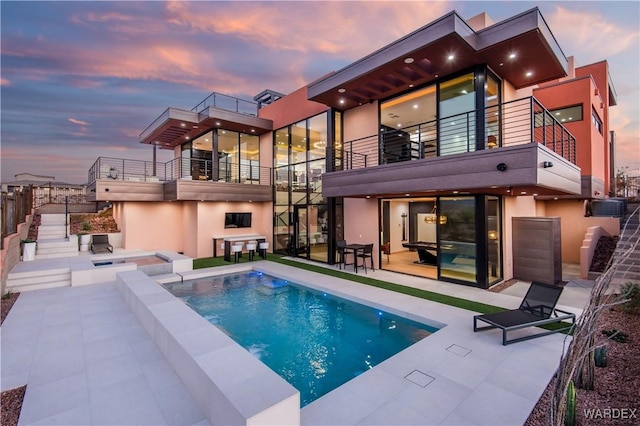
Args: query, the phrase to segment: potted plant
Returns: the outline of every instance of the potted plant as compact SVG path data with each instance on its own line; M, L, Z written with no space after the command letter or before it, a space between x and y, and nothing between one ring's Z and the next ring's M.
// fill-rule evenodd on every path
M21 241L22 245L22 261L32 261L35 259L36 247L36 241L31 239L25 239Z
M91 230L91 226L89 222L85 221L82 225L82 230L78 235L79 237L80 251L88 251L90 242L91 236L89 233Z

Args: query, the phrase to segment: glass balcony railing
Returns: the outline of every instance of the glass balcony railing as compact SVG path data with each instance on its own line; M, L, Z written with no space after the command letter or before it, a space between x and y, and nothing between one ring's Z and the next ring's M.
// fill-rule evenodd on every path
M429 158L530 143L539 143L571 162L576 164L576 142L574 136L538 101L533 96L493 106L442 118L403 128L383 130L378 134L349 141L339 148L331 151L336 170L370 167L385 164Z

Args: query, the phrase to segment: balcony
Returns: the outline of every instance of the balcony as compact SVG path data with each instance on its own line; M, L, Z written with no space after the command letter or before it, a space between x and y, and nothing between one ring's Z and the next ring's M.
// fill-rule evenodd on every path
M176 200L221 201L272 201L272 168L258 166L256 161L243 161L239 163L221 160L216 162L200 159L176 158L166 163L104 157L99 157L88 171L88 201L172 201Z
M198 136L209 130L218 128L256 135L260 135L272 130L272 121L258 117L258 103L214 92L189 111L176 108L168 108L140 134L140 143L157 145L162 149L172 149L188 140Z
M466 193L541 195L580 194L580 170L576 165L576 140L533 96L399 129L384 129L378 134L346 142L342 149L331 152L336 171L323 175L323 195L329 197L397 196L406 194L439 195L455 191Z

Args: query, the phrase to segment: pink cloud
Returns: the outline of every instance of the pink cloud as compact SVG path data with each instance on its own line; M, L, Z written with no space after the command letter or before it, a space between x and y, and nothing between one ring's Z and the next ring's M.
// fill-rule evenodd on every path
M640 31L637 27L626 27L613 22L597 12L580 11L567 9L561 6L557 6L554 13L548 17L549 24L556 36L561 40L561 44L564 48L569 47L570 51L565 50L565 54L571 55L575 52L580 52L578 59L586 64L603 59L624 51L637 45L640 39Z
M68 121L74 124L82 126L89 126L90 124L88 122L80 120L73 118L68 118Z
M0 86L9 86L11 84L9 80L5 78L0 78Z

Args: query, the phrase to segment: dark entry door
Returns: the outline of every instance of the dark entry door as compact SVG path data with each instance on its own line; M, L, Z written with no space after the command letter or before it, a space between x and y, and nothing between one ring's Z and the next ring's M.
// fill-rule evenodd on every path
M293 218L293 237L290 241L290 253L293 255L298 257L309 258L309 244L308 221L308 213L307 206L294 205Z

